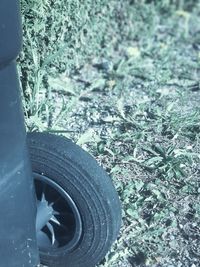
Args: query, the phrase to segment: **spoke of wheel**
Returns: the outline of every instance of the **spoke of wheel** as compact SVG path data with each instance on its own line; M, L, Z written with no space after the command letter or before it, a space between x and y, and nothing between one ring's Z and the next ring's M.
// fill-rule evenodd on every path
M46 189L47 185L46 187L46 183L42 183L42 197L41 195L42 198L45 197ZM42 200L42 199L41 198L41 200Z
M61 224L60 223L55 216L51 216L53 217L49 220L60 226Z
M53 215L60 215L61 213L57 211L54 210L53 213ZM52 204L51 206L53 206Z
M43 192L42 191L41 202L46 202L45 193Z
M56 240L55 237L54 229L52 225L51 225L48 221L47 226L51 234L51 239L52 245L54 245Z

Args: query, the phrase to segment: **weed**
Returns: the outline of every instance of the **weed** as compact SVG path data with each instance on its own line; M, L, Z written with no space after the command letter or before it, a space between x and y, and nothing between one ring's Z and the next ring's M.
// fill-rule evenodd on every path
M123 206L123 225L120 236L100 266L109 267L138 266L142 267L199 266L200 235L199 231L200 217L199 179L200 147L200 127L199 52L200 46L199 29L200 21L199 16L200 8L199 1L148 1L114 0L60 1L22 0L24 36L24 48L19 60L19 69L24 98L24 106L27 128L31 130L47 131L65 134L94 155L101 165L109 172L118 191Z

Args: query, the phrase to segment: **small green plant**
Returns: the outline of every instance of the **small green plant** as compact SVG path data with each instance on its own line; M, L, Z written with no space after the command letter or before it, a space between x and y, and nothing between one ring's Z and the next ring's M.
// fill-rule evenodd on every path
M200 132L199 47L200 6L198 1L164 1L98 0L41 1L35 0L22 0L24 40L24 48L19 60L19 69L24 98L24 108L28 130L50 131L67 135L97 158L112 178L121 198L123 210L123 226L118 240L100 267L127 267L136 266L140 267L199 266L200 215L199 196Z

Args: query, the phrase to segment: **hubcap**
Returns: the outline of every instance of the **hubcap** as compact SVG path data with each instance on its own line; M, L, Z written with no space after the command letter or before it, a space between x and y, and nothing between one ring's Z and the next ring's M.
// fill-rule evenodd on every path
M69 195L62 187L52 180L45 176L34 173L35 188L37 200L37 205L36 228L38 245L41 250L61 249L70 250L74 248L80 240L82 233L82 225L81 218L80 214L76 205L72 199Z

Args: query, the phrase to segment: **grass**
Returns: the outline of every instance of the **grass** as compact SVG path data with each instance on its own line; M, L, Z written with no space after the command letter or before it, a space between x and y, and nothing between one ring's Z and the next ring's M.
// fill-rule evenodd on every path
M143 267L198 267L200 254L200 143L200 110L199 106L200 96L200 5L199 1L117 1L110 1L110 8L105 0L103 4L105 8L100 12L101 1L97 1L88 12L96 8L100 15L81 21L83 10L77 1L67 4L63 1L33 1L22 1L24 28L24 49L21 55L19 69L23 91L27 128L31 130L48 131L63 134L71 138L94 156L111 176L121 199L123 210L123 225L119 238L100 267L138 266ZM76 7L81 13L75 17ZM87 1L88 6L93 4ZM86 36L80 36L85 32Z

